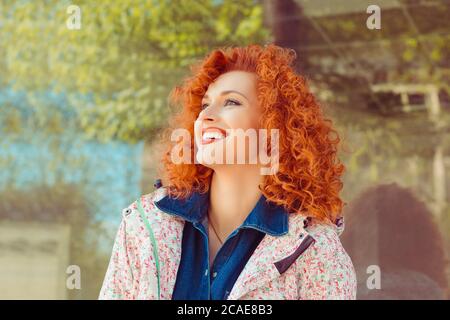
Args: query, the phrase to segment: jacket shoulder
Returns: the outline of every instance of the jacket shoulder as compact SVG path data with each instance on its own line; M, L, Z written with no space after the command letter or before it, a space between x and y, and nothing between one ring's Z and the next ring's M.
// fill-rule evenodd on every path
M167 188L161 187L150 193L142 195L122 210L122 219L126 221L129 224L143 222L141 214L144 214L144 217L151 222L155 222L161 219L163 213L156 207L155 202L163 198L167 193Z
M136 299L140 297L140 282L141 276L145 278L143 285L151 288L146 290L150 299L156 299L157 295L157 284L152 275L157 273L157 269L155 260L155 243L162 243L164 233L165 225L171 225L158 223L158 217L161 213L157 210L155 210L154 203L158 199L164 196L164 190L158 189L153 192L142 196L128 206L122 212L122 219L115 239L112 253L100 294L98 299ZM165 248L160 248L156 244L156 249L162 260L168 255ZM149 230L146 227L150 225L157 242L152 241ZM139 199L142 206L142 213L139 209Z
M339 232L335 226L322 223L317 223L307 227L307 233L315 240L303 255L299 257L297 269L302 283L299 295L307 299L356 299L356 275L353 264L349 256L345 250L339 238Z

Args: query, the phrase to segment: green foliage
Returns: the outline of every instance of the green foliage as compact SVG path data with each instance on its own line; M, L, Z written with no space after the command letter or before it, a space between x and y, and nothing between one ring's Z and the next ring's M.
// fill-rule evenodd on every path
M381 30L371 30L366 27L366 20L369 15L363 11L346 13L339 15L325 15L314 18L318 26L332 43L335 47L330 47L319 32L310 24L305 35L305 45L318 46L308 57L313 67L314 73L323 75L326 71L317 71L321 63L313 64L321 57L327 57L334 56L338 52L336 64L347 63L343 68L342 78L355 78L358 69L363 69L366 76L382 71L389 75L388 82L411 83L422 83L435 84L450 94L448 62L450 58L450 7L447 1L433 1L428 5L408 4L408 1L398 1L405 7L382 8L381 21ZM350 82L347 87L350 91L354 91L354 85ZM337 4L330 4L328 9Z
M161 126L170 111L167 105L167 97L170 89L187 72L186 67L217 46L236 45L264 42L268 37L268 31L263 28L263 14L261 4L255 0L231 1L196 0L152 1L147 0L95 1L80 0L76 3L81 9L81 30L71 30L65 25L70 16L66 11L71 1L48 0L44 1L4 1L0 3L1 36L0 41L0 85L13 84L18 89L32 90L52 88L72 94L71 101L77 106L80 127L89 135L104 139L117 138L129 141L135 141L148 137L149 132ZM93 98L86 102L79 94L91 94Z

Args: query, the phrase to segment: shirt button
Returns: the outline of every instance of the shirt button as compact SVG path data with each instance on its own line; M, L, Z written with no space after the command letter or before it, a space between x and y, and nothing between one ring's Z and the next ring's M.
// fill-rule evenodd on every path
M208 274L208 269L206 269L205 272L205 276L209 275Z
M217 275L217 272L214 272L213 275L214 279Z

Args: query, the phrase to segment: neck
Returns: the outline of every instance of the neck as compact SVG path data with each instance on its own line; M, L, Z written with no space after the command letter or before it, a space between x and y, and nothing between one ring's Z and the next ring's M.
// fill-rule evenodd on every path
M241 225L251 211L255 206L262 194L258 187L262 181L262 177L259 166L245 165L247 166L225 166L214 171L211 179L210 194L209 216L214 226L223 240L232 232Z

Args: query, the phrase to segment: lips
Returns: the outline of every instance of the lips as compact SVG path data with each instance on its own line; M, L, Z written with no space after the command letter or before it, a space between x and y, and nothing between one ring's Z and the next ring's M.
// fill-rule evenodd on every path
M202 130L202 134L201 143L203 144L207 144L211 143L224 139L227 135L226 136L226 131L220 128L214 127L207 127L209 128L205 128Z

